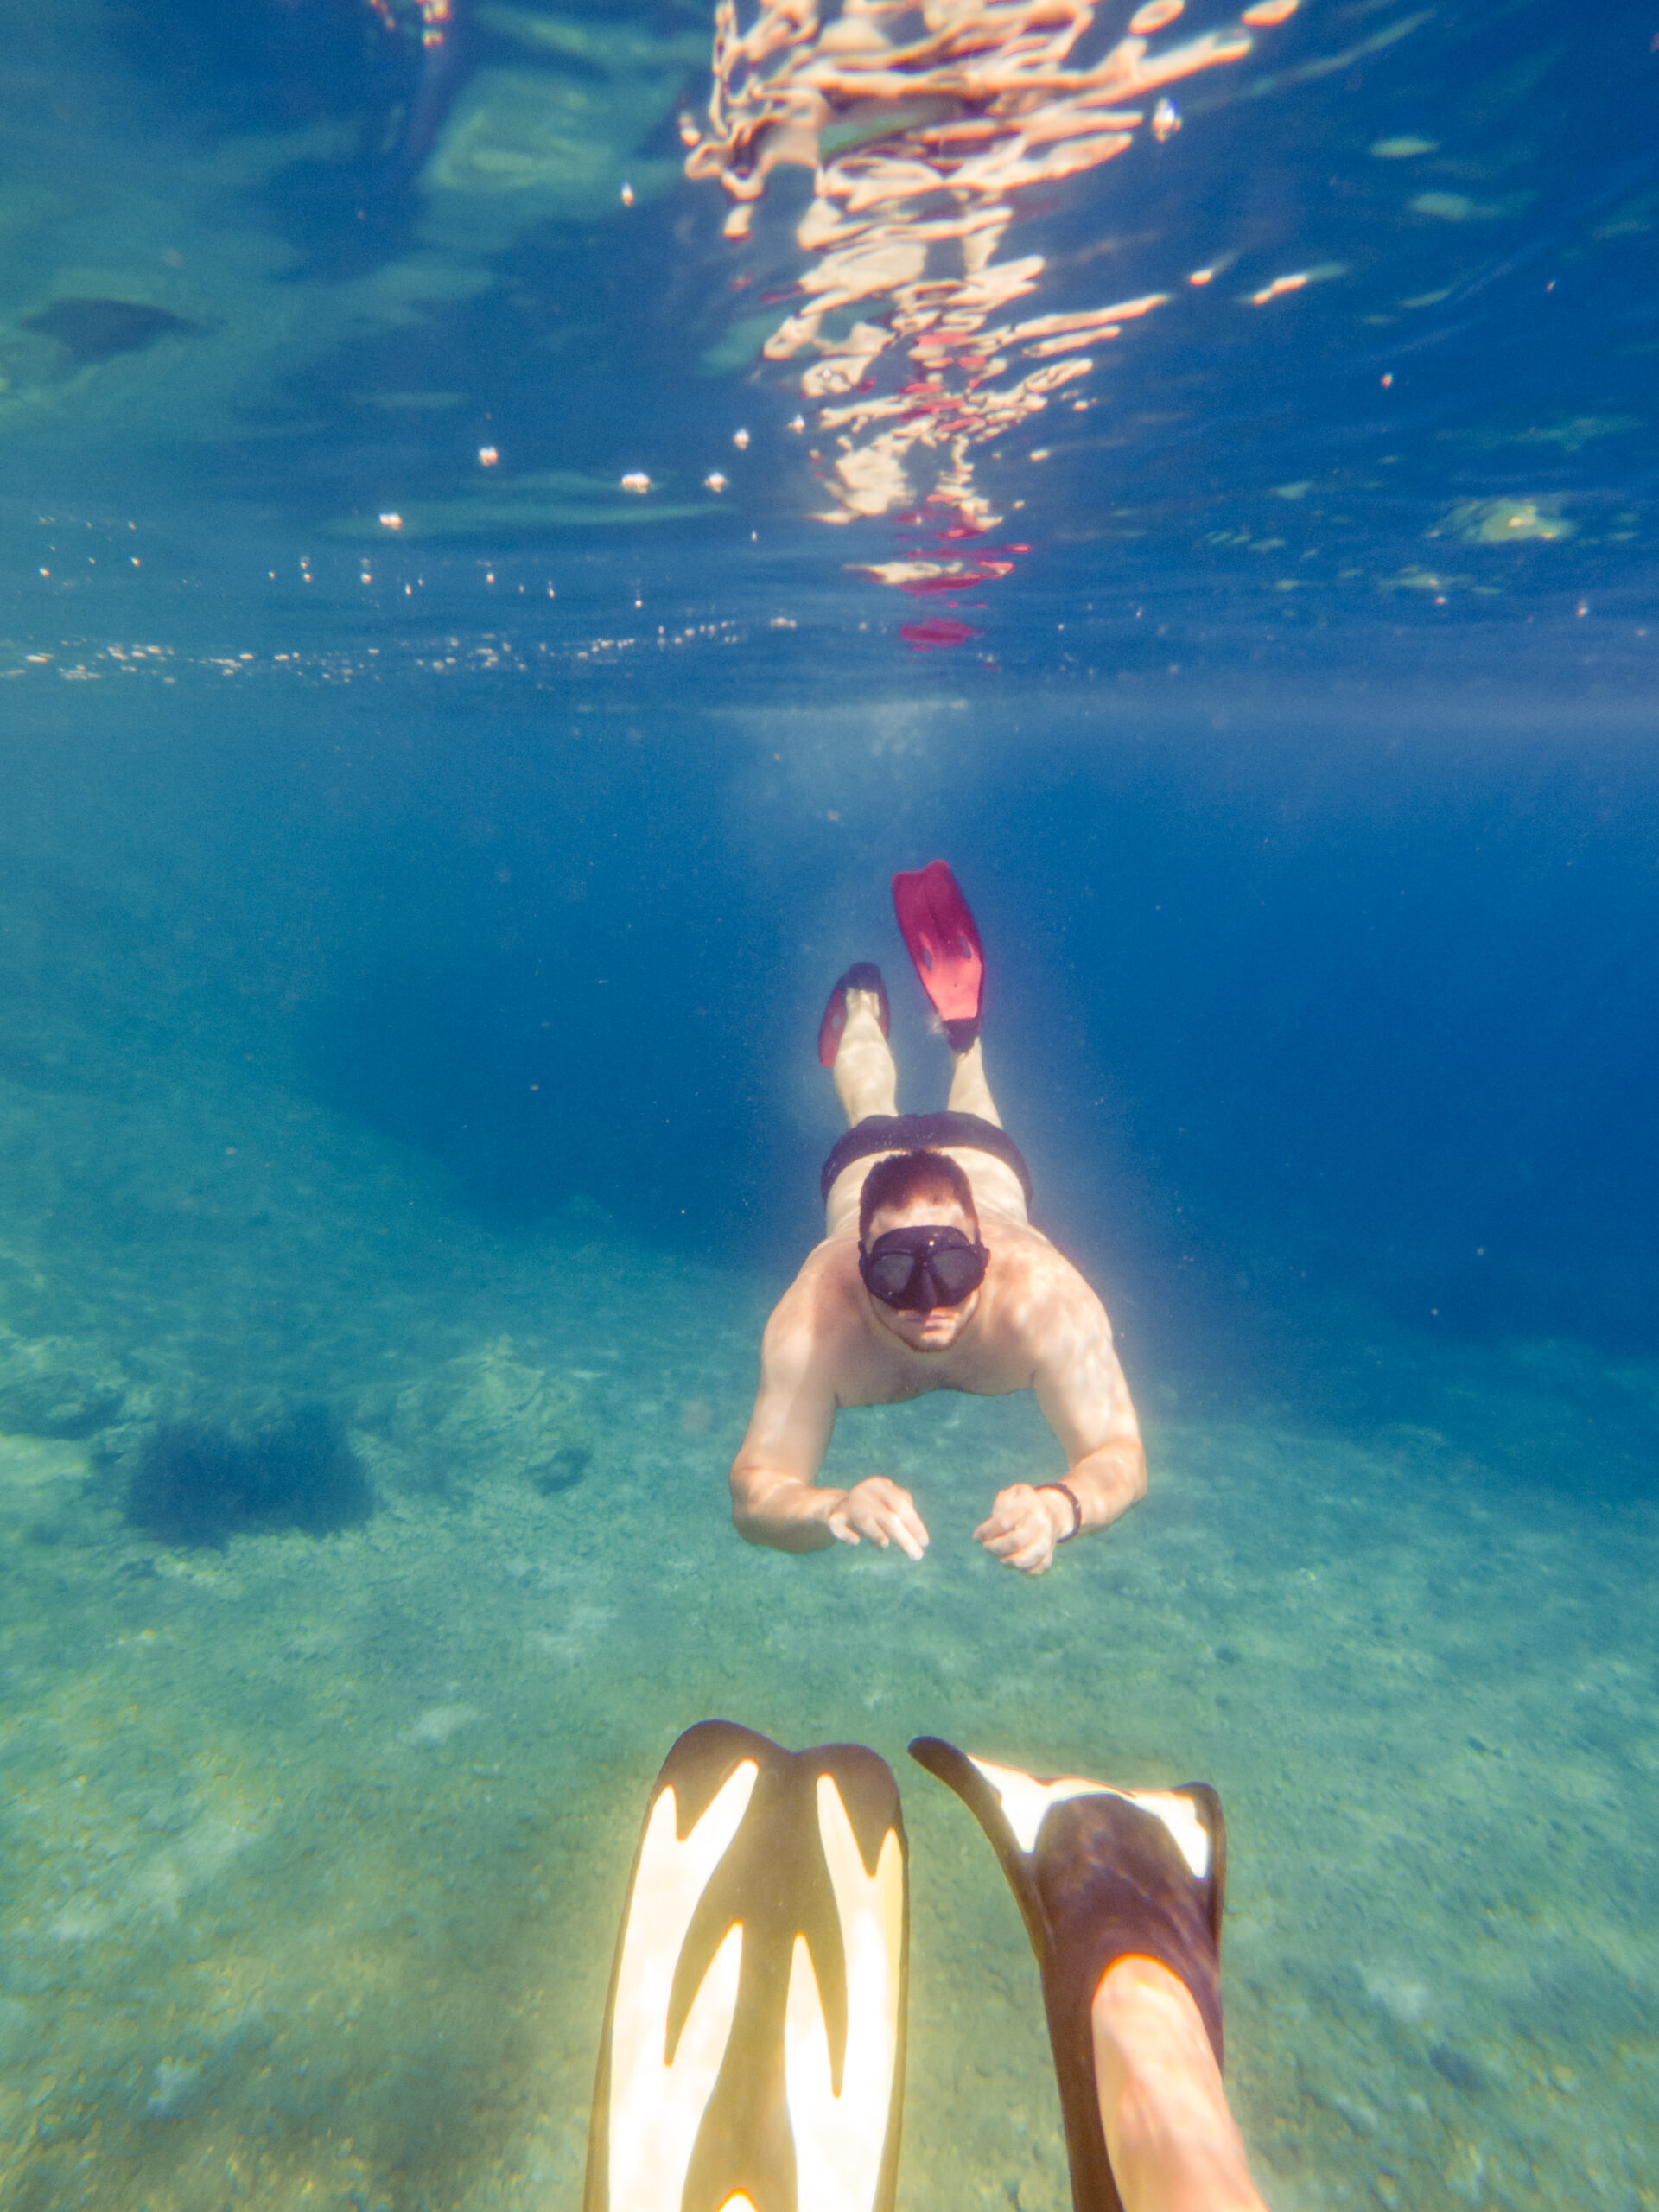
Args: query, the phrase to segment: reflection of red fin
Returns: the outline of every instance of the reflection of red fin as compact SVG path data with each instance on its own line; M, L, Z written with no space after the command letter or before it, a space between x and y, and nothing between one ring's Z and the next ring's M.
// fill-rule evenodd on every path
M981 633L975 626L947 619L936 619L900 626L899 633L902 642L913 650L924 652L957 645ZM979 579L957 576L947 580L939 588L957 589Z
M935 860L921 870L894 874L892 893L899 924L922 986L944 1023L953 1052L965 1052L979 1035L984 980L984 953L974 918L946 862Z

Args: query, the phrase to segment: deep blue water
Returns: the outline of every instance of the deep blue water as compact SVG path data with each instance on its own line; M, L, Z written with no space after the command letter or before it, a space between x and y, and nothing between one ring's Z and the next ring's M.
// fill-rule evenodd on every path
M619 1847L677 1728L724 1708L794 1738L982 1727L1007 1756L1212 1771L1240 1809L1239 2095L1274 2205L1651 2203L1656 1993L1649 1855L1659 1712L1650 1593L1659 1382L1659 795L1656 552L1659 31L1642 9L1307 0L1232 61L1149 91L1122 153L1067 178L895 204L895 224L1001 216L994 270L1040 256L1003 320L1135 308L1040 411L904 452L905 492L830 524L838 454L924 417L968 422L983 362L921 359L893 288L852 301L791 360L760 350L818 283L806 169L773 171L747 241L723 237L721 186L684 175L680 115L704 118L712 26L699 5L457 7L439 56L359 0L48 0L4 31L0 152L0 1450L9 1575L0 1689L18 1791L0 1993L0 2203L207 2206L248 2144L237 2188L275 2206L334 2172L344 2105L359 2105L358 2201L396 2207L574 2202ZM743 1553L724 1521L760 1320L820 1225L817 1172L837 1117L811 1047L829 982L859 957L887 969L905 1108L939 1105L947 1069L892 923L887 879L940 855L954 864L990 948L987 1062L1051 1232L1103 1289L1154 1447L1147 1506L1047 1586L918 1585ZM171 1421L233 1421L276 1402L327 1406L364 1455L381 1505L365 1532L158 1548L121 1518L132 1457ZM1014 2190L1026 2212L1058 2206L1052 2120L1010 2151L948 2135L976 1930L1018 1982L1018 1939L949 1866L923 1913L918 2141L909 2202ZM838 1466L877 1449L954 1513L1048 1440L1016 1408L844 1427ZM433 2004L431 2044L331 2041L306 2004ZM494 2087L437 2150L427 2107L457 2047ZM529 1435L578 1437L582 1485L550 1504L525 1489ZM979 2030L1024 2098L1042 2054L1014 1997ZM389 1818L336 1833L325 1806L381 1758ZM545 1892L500 1886L532 1801L550 1853ZM387 1960L393 1883L435 1952L405 1978ZM441 1780L471 1902L417 1840ZM518 2040L492 2044L522 1960L547 1960ZM1294 1906L1307 1804L1329 1823L1307 1919ZM261 2037L322 2085L262 2102ZM861 322L868 377L803 395ZM880 154L936 115L846 122ZM161 1851L94 1904L90 1864ZM141 1635L163 1639L173 1673L128 1688ZM1154 51L1236 17L1198 0ZM1122 35L1123 8L1080 35L1080 64ZM532 1662L479 1656L499 1618Z

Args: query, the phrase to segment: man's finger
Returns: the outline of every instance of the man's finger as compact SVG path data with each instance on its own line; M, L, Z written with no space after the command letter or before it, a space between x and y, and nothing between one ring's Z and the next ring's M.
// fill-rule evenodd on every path
M1019 1516L1017 1513L1011 1510L1000 1497L994 1501L992 1508L982 1526L983 1531L1000 1534L1016 1525Z
M922 1541L918 1544L916 1535L906 1523L906 1517L895 1510L889 1515L888 1520L892 1538L913 1562L920 1562L925 1541L925 1532L922 1531Z
M887 1532L912 1560L919 1560L930 1540L909 1493L887 1478L870 1478L863 1487L865 1501L870 1513L870 1525Z
M988 1549L1000 1557L1005 1557L1033 1539L1023 1530L1019 1523L999 1525L994 1523L986 1525L995 1530L994 1534L982 1534L980 1539Z
M1034 1524L1024 1518L995 1535L987 1533L997 1525L989 1522L977 1534L988 1550L1007 1564L1026 1572L1033 1571L1036 1562L1052 1558L1051 1533L1045 1517L1040 1517Z
M1005 1564L1025 1573L1040 1572L1049 1562L1052 1554L1046 1552L1040 1536L1001 1554Z
M928 1532L913 1506L907 1499L897 1516L898 1526L918 1548L912 1555L919 1557L921 1551L925 1551L930 1541Z

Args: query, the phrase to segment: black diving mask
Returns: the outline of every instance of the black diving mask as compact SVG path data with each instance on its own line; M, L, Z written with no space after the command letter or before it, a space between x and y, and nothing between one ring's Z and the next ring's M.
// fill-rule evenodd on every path
M976 1238L971 1241L956 1227L923 1224L896 1228L880 1236L867 1252L861 1247L859 1262L861 1277L871 1295L895 1310L924 1312L963 1305L982 1284L988 1264L989 1252Z

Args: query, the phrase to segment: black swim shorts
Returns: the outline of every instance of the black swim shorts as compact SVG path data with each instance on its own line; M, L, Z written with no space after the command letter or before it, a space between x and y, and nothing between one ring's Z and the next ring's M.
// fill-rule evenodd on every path
M1032 1199L1032 1184L1027 1164L1019 1149L1002 1128L973 1114L945 1111L925 1115L868 1116L844 1133L832 1149L821 1173L821 1191L825 1202L838 1176L855 1160L899 1150L955 1148L982 1151L1003 1161L1018 1176L1028 1207Z

